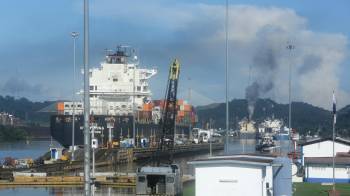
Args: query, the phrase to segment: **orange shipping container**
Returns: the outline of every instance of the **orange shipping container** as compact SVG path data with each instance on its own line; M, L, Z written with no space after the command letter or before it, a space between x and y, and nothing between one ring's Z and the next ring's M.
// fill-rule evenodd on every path
M152 111L153 105L150 103L146 104L143 104L143 111Z
M178 111L178 116L180 117L184 117L185 113L184 111Z
M186 104L185 106L184 104L184 111L189 112L190 112L192 108L191 105Z
M58 102L57 105L57 110L60 111L64 111L64 103L62 102Z
M183 105L184 104L184 100L183 99L179 99L178 101L177 99L177 105Z

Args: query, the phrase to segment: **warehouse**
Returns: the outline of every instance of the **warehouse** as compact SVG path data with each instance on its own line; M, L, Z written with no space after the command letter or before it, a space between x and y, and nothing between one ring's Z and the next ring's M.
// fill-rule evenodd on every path
M275 156L249 155L234 155L230 156L224 156L212 157L205 159L198 160L188 163L194 166L195 170L195 191L197 196L214 195L218 195L222 196L229 195L242 195L257 196L280 195L291 196L291 163L289 159Z

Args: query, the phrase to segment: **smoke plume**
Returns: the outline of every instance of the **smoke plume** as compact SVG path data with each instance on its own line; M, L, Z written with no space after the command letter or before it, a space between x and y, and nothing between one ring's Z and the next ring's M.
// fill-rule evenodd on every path
M255 73L253 77L254 82L247 87L245 96L247 101L248 107L249 120L251 120L254 113L255 106L256 102L260 96L265 94L272 90L275 85L275 81L274 79L277 73L278 64L277 62L277 58L279 54L277 52L279 48L274 46L273 42L264 36L258 43L258 47L253 56L252 60L254 72Z

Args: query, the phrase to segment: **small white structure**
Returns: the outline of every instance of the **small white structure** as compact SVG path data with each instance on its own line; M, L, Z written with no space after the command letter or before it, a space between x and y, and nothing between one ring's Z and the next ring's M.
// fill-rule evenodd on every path
M252 155L233 155L231 156L227 156L211 157L207 159L197 160L189 163L195 166L195 191L197 196L216 195L220 196L237 195L262 196L279 195L292 196L291 165L289 158L284 158L272 156Z
M51 160L56 160L60 159L63 154L64 148L50 148L50 154Z
M317 139L306 142L300 145L301 147L301 158L302 164L304 168L305 173L304 180L305 182L322 183L329 183L333 182L333 169L332 165L333 161L333 142L332 138L324 138L322 139ZM350 150L350 141L340 138L336 138L334 143L335 159L335 181L339 183L350 183L350 154L348 154Z
M324 138L320 139L317 139L305 142L306 143L300 144L301 148L301 152L302 164L304 166L306 156L307 157L333 157L333 143L332 138ZM337 137L335 140L335 144L334 148L335 150L335 154L339 153L340 152L349 152L350 150L350 141Z
M308 157L310 158L305 158L305 175L304 180L305 182L318 183L332 183L333 181L333 172L332 161L333 163L332 157ZM350 183L350 157L336 157L335 160L335 182L338 183Z

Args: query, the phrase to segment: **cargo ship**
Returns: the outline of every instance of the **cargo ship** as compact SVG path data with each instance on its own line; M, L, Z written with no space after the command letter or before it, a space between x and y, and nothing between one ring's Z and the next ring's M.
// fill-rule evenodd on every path
M151 100L152 94L149 85L149 80L157 74L157 70L153 68L141 68L137 57L131 48L119 46L115 51L109 51L106 55L104 60L99 67L93 68L89 70L90 86L90 111L91 117L90 121L92 126L96 131L95 137L99 140L99 144L105 144L109 141L111 136L113 140L121 140L134 137L133 133L135 132L135 138L143 138L155 137L160 134L159 126L161 114L164 104L164 100ZM51 116L50 122L51 136L62 145L67 147L72 145L72 132L73 112L75 121L74 142L75 145L83 145L83 101L64 101L55 103L55 114ZM190 133L190 129L197 119L193 106L189 105L185 100L179 99L177 102L176 132L184 135L188 137ZM82 89L77 94L83 94Z

